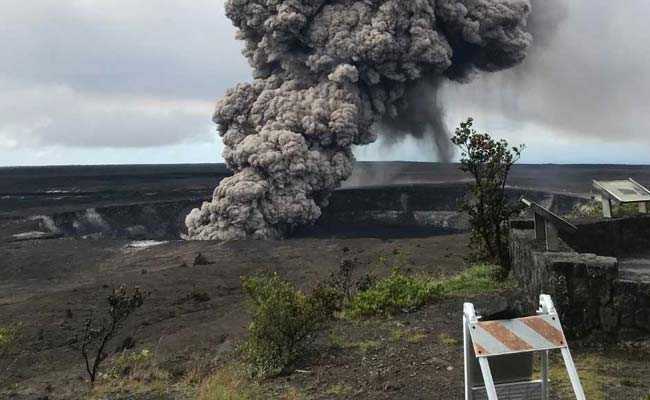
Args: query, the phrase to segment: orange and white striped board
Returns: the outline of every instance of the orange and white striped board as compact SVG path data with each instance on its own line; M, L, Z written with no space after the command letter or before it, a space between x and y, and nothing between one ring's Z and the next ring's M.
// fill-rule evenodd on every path
M487 357L510 354L567 348L567 342L559 318L555 315L540 315L529 317L508 320L488 321L483 322L479 321L469 323L469 330L476 357Z

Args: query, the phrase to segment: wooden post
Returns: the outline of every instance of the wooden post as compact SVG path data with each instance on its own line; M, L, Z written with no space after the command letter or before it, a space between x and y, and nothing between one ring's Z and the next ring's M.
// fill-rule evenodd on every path
M648 212L648 203L646 202L643 202L639 203L639 212L642 214L647 214Z

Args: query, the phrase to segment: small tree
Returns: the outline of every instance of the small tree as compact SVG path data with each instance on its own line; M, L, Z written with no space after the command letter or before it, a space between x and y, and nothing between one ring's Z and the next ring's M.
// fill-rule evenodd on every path
M509 147L506 140L496 140L486 133L480 134L473 129L473 119L469 118L466 122L461 123L451 140L461 151L461 170L471 174L475 180L471 188L472 198L461 205L461 209L469 214L470 222L472 229L472 236L470 244L475 255L486 261L499 264L501 278L506 278L510 271L510 264L508 246L508 219L521 210L519 206L508 202L506 197L505 188L511 168L518 161L525 146Z
M137 287L131 290L124 285L112 290L112 294L107 297L108 307L108 315L96 320L92 315L85 321L80 350L85 362L85 367L89 377L92 386L95 382L100 365L108 356L106 349L109 343L123 327L125 322L132 313L143 304L145 296L143 292Z
M358 266L358 260L356 259L343 259L340 264L339 269L331 273L329 279L324 283L325 287L331 288L334 292L339 294L340 304L337 306L342 309L350 302L355 295L368 289L374 284L375 278L371 271L367 272L355 280L354 276Z

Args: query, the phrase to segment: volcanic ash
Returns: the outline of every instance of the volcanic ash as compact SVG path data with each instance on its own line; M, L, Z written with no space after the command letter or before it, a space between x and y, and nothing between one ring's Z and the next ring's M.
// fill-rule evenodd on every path
M533 38L525 29L531 7L528 0L232 0L226 2L227 15L239 30L238 37L246 43L244 53L254 70L254 82L236 85L217 104L214 119L225 146L223 157L234 175L223 180L215 191L213 200L192 211L186 218L189 239L221 240L281 238L298 226L312 223L318 219L331 191L351 175L354 158L351 146L369 144L377 139L371 128L387 121L406 127L414 116L409 114L420 97L410 95L419 85L444 79L465 81L478 71L496 71L514 66L523 60Z

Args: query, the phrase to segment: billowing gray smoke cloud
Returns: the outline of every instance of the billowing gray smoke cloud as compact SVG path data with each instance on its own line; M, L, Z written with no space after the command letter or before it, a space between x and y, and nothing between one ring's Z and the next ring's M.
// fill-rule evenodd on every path
M433 138L434 150L437 154L440 161L448 163L453 155L448 129L444 121L445 112L442 103L439 98L439 91L442 79L438 76L433 76L416 81L408 88L404 99L406 106L396 116L390 115L384 115L377 127L384 137L384 144L389 147L400 142L407 136L411 136L420 141L426 138Z
M465 81L476 71L498 71L519 64L525 57L533 38L525 29L531 6L527 0L231 0L226 3L227 15L239 30L239 37L246 42L245 54L254 69L255 82L236 85L218 104L214 117L226 147L223 156L235 175L224 180L215 191L213 201L193 210L186 220L189 238L229 240L247 238L275 238L284 236L297 226L311 223L318 219L331 191L351 175L353 161L351 146L368 144L377 139L372 127L379 123L398 127L397 131L420 135L417 126L421 121L434 131L443 125L434 108L428 118L417 115L428 109L417 102L421 88L436 88L441 79Z

